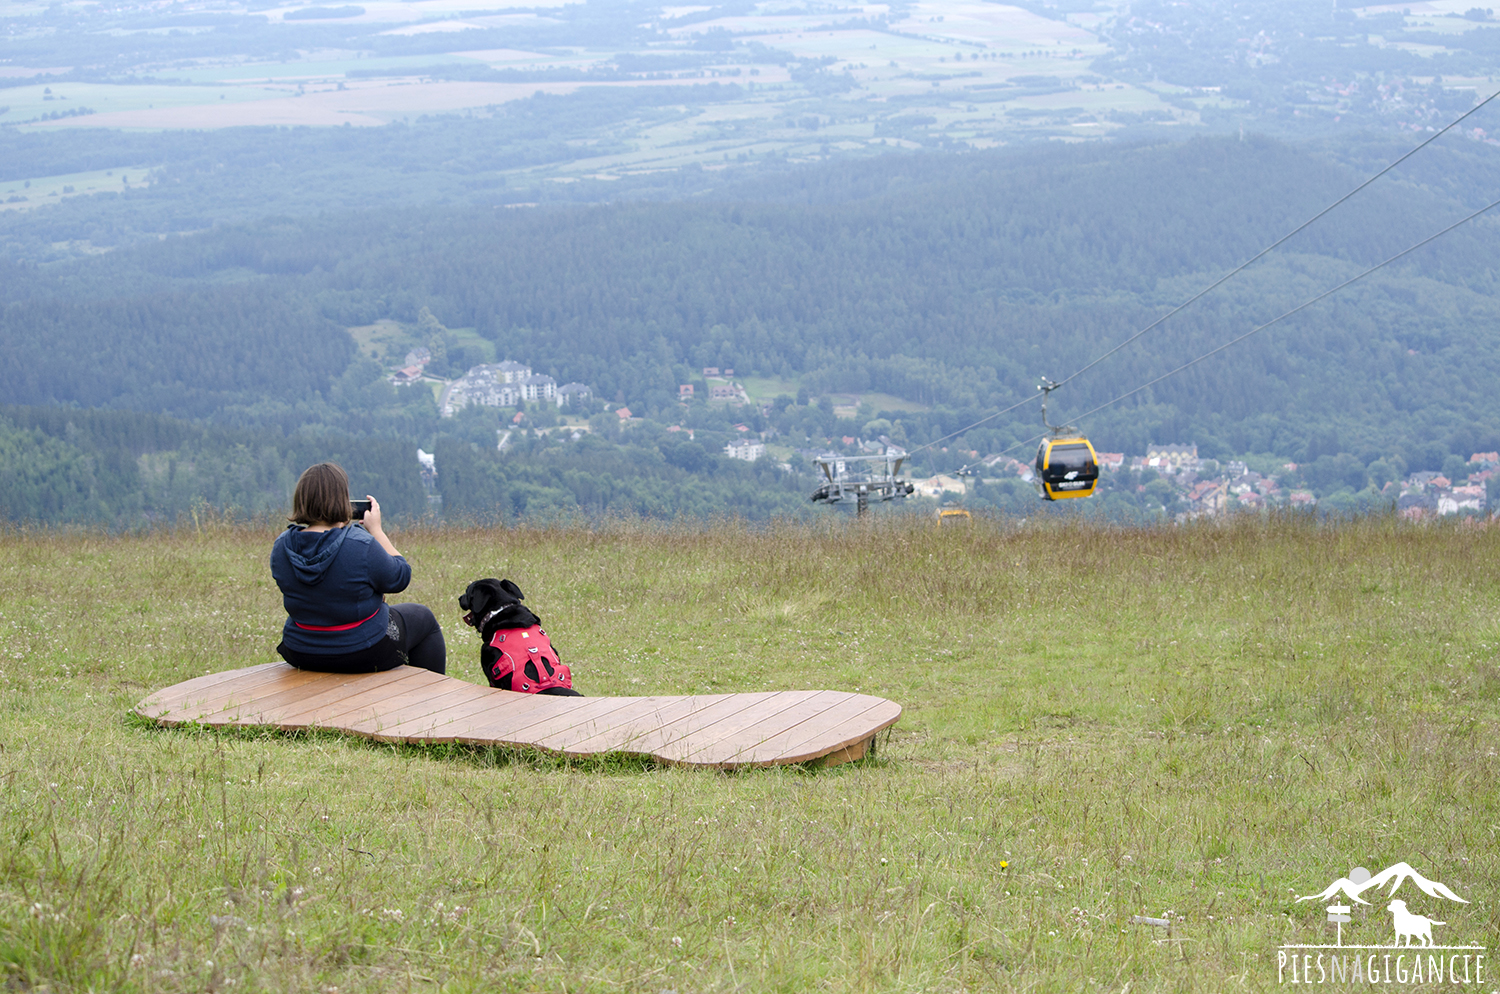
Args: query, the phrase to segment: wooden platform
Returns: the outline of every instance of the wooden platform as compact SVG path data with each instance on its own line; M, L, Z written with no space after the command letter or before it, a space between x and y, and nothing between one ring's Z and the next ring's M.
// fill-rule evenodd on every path
M380 741L414 743L456 743L526 747L571 757L618 753L648 756L672 764L727 768L802 763L818 760L831 765L865 757L877 733L899 720L901 706L879 697L836 691L785 691L697 696L564 698L501 691L406 666L380 673L345 675L306 672L278 662L195 678L154 693L135 708L139 714L165 724L340 730Z

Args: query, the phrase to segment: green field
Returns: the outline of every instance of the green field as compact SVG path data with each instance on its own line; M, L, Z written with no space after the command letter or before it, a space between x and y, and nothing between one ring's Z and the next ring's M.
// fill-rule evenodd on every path
M773 377L750 377L736 377L735 381L742 385L753 402L762 403L769 402L782 395L796 398L800 383L796 379Z
M392 363L384 361L391 356L426 344L416 325L405 325L392 319L383 319L370 325L349 327L347 329L362 356L379 361L392 368ZM491 363L507 357L497 357L495 343L479 335L474 327L444 329L462 346L477 348L481 362Z
M119 85L104 83L70 82L47 85L16 86L4 90L3 102L7 110L0 114L0 124L23 124L36 121L48 114L88 109L98 114L147 109L178 109L222 104L228 113L229 104L285 97L287 92L260 86L233 84L197 86L165 85ZM61 126L90 126L90 115L61 118ZM60 125L42 123L31 125L37 128L55 127ZM261 79L271 74L261 70Z
M411 531L393 536L415 567L409 598L433 605L448 632L452 673L477 682L476 642L462 632L454 598L470 578L498 573L520 583L588 695L746 691L776 687L857 689L900 701L906 712L873 761L827 770L781 769L728 774L464 749L391 748L331 737L154 729L128 715L149 691L200 674L269 661L283 617L265 562L276 527L222 527L206 511L177 529L139 535L9 533L0 537L6 643L0 678L1 959L11 989L63 991L712 991L1210 991L1278 989L1278 946L1335 941L1321 901L1295 902L1362 865L1374 872L1403 860L1472 903L1457 905L1402 887L1413 910L1441 920L1439 942L1491 944L1497 934L1500 694L1497 532L1370 520L1333 528L1298 519L1137 531L977 522L966 530L893 523L760 532L728 524L698 529ZM1343 928L1344 943L1391 943L1383 896ZM1132 922L1138 914L1172 921L1171 930Z
M141 166L121 166L114 169L103 169L0 183L0 210L26 210L62 199L100 192L115 192L126 189L131 181L139 185L148 181L148 169Z

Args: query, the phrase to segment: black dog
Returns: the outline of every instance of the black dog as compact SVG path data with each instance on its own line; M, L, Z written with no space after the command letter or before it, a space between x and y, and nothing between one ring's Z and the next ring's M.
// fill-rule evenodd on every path
M491 686L500 689L557 696L583 696L573 688L570 668L562 663L545 632L540 627L541 619L521 603L525 596L513 581L487 578L472 582L458 599L460 607L465 610L464 623L478 630L482 638L481 667Z

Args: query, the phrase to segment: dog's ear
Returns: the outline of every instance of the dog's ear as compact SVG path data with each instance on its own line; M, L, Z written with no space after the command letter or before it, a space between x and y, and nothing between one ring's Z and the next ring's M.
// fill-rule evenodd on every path
M515 583L508 579L500 580L500 588L515 597L517 601L524 600L524 596L521 590Z

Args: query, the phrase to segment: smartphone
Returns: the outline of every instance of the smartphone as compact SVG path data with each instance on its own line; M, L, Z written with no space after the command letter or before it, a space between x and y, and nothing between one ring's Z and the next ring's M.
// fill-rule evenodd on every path
M362 520L371 507L371 499L367 498L360 498L356 499L351 497L350 502L352 506L352 515L354 520Z

